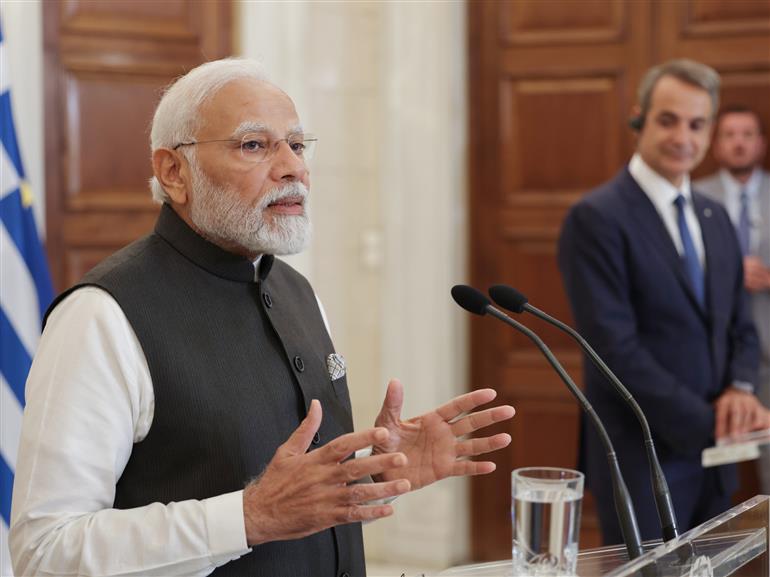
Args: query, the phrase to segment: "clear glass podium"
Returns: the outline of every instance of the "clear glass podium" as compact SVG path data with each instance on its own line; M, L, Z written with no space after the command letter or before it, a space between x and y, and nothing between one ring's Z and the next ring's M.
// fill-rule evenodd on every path
M645 554L629 562L624 546L613 546L583 551L579 554L577 572L580 577L724 577L728 576L745 577L770 577L768 529L770 525L770 496L759 495L731 509L669 542L653 541L645 543ZM503 561L455 567L436 574L441 577L480 576L509 577L511 573L511 559Z

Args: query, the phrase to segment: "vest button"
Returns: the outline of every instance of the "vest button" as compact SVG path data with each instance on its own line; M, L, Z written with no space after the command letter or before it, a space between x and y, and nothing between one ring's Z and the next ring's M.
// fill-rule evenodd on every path
M297 356L295 356L293 360L295 368L300 372L304 372L304 363L301 357Z
M263 300L265 304L268 308L272 308L273 304L273 302L269 294L270 293L264 292L262 296L263 296Z
M317 431L314 435L312 442L314 445L318 445L321 442L320 433Z
M339 577L350 577L349 573L347 572L342 572Z

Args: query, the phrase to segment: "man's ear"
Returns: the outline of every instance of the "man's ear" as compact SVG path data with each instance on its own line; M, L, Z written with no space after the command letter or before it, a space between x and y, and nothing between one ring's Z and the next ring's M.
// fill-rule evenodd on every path
M189 190L187 178L187 171L183 169L183 160L181 155L169 149L164 148L160 148L153 151L152 158L153 171L156 178L174 203L181 205L185 205L189 200Z

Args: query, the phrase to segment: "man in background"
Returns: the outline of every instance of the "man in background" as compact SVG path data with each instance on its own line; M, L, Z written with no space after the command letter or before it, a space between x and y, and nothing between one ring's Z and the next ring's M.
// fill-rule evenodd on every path
M637 150L630 162L614 178L582 198L568 213L559 240L558 262L578 328L632 393L648 417L682 532L727 509L736 486L735 466L703 469L700 452L721 436L766 427L770 418L755 396L745 390L756 382L758 355L757 338L747 309L740 250L729 218L721 205L691 190L689 175L707 152L714 113L718 109L719 75L708 66L689 60L674 60L650 69L641 81L632 125L638 133ZM651 487L641 430L632 413L590 362L584 364L586 394L608 428L635 507L643 540L662 537ZM620 543L622 536L613 506L612 489L603 447L594 430L586 427L583 446L589 486L594 493L605 543Z
M761 168L766 151L766 138L761 120L756 112L742 105L724 106L718 115L712 147L712 154L721 167L717 173L694 183L695 188L725 206L735 228L743 256L744 276L744 285L750 296L752 314L759 336L761 348L761 359L756 394L766 407L770 407L770 174ZM770 448L766 445L760 448L759 475L762 494L770 494Z

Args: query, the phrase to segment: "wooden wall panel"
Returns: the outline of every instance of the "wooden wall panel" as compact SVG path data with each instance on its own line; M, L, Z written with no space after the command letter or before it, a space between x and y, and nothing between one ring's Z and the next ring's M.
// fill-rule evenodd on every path
M610 178L632 156L636 138L626 124L636 100L636 88L644 72L652 65L674 57L691 57L716 67L723 77L723 101L739 101L756 107L770 127L770 3L738 0L687 0L664 2L653 0L598 0L577 3L571 0L480 1L468 3L470 92L471 284L483 290L492 284L503 283L518 287L538 307L568 322L572 321L556 262L556 241L567 209L589 189ZM555 464L573 467L577 464L578 406L540 354L525 337L485 318L472 318L471 323L472 383L497 388L500 401L513 403L518 413L508 430L513 436L512 448L494 457L499 469L491 476L472 481L472 547L475 560L510 558L510 470L522 466ZM579 385L581 357L569 338L527 315L519 319L541 335ZM586 494L580 545L598 545L600 537L591 494ZM695 175L714 170L708 159ZM746 478L743 492L751 491L752 478Z
M67 176L67 210L133 207L150 209L152 204L146 184L152 175L148 152L150 120L166 79L162 77L130 77L106 73L81 73L72 70L65 78L64 106L67 111L66 128L68 154L65 169ZM106 147L98 143L109 143Z
M698 59L721 70L733 68L766 68L770 53L770 9L767 2L720 0L683 0L676 2L662 2L653 4L655 22L659 25L653 31L653 57L657 60L680 56Z
M589 0L581 2L579 10L556 9L541 0L520 0L515 3L509 2L502 3L500 7L500 38L503 43L509 45L534 45L586 43L593 44L617 40L622 36L626 13L625 6L622 0Z
M112 0L108 2L68 0L44 3L46 146L47 245L55 284L59 291L77 280L99 260L151 230L159 207L152 202L147 180L151 177L149 135L152 114L166 84L203 61L229 55L231 42L231 3L227 0Z
M188 0L166 0L162 2L142 0L110 0L110 2L98 2L78 0L67 0L62 3L62 32L79 34L99 33L112 35L117 34L124 34L132 38L145 37L162 38L171 40L182 39L193 41L198 34L191 25L194 21L194 10Z
M770 2L751 0L692 0L683 3L683 26L682 31L685 36L713 36L720 37L733 34L759 33L770 34Z
M562 77L545 79L504 79L501 88L500 118L503 127L501 155L511 161L501 163L501 188L504 193L526 192L541 195L551 191L580 190L601 178L609 166L617 166L621 158L617 132L612 126L618 117L618 79L602 77ZM590 141L590 148L583 145Z

